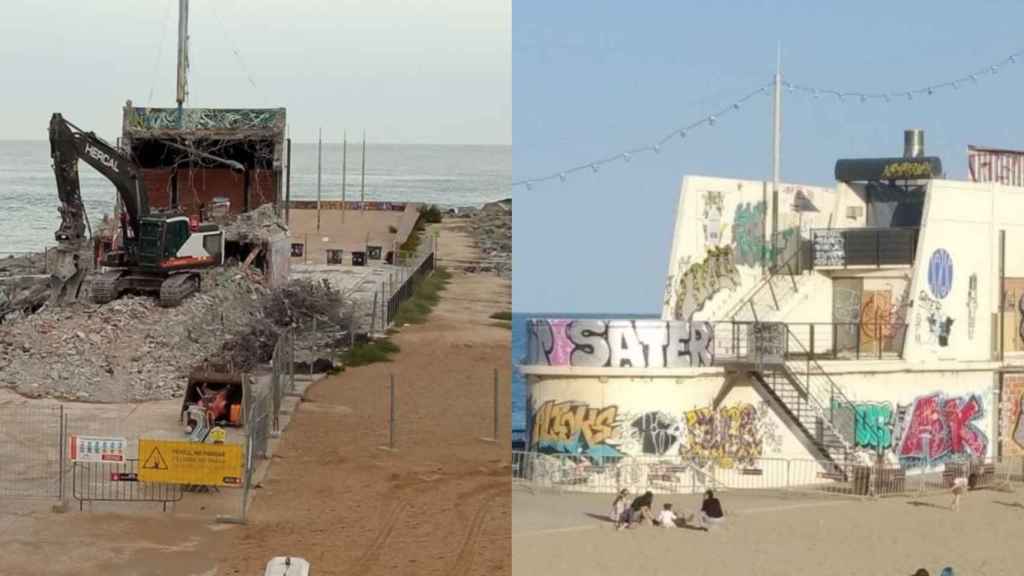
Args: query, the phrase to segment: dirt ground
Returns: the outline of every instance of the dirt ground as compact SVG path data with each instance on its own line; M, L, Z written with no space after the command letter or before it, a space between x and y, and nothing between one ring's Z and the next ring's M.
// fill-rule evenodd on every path
M307 558L317 574L397 575L510 574L510 440L507 421L501 425L497 444L482 442L479 437L492 435L493 372L497 367L501 384L499 414L510 414L510 330L493 325L488 315L510 308L510 284L493 276L455 274L438 307L425 325L403 327L393 341L402 348L394 362L351 369L313 385L276 454L269 474L253 503L250 527L225 532L215 549L220 574L257 574L271 556L289 554ZM396 452L379 450L387 441L387 387L391 374L396 380ZM440 237L441 251L472 253L469 238L445 225Z
M949 509L950 495L860 501L836 496L776 495L730 492L720 497L727 516L725 528L710 533L688 528L663 529L649 526L617 532L607 518L612 495L559 494L512 489L513 574L608 574L687 575L842 576L909 576L922 567L937 576L945 566L953 567L957 576L1011 576L1023 573L1015 543L1024 537L1024 490L1018 485L1015 493L986 490L967 493L957 513ZM669 501L675 511L691 513L698 508L700 495L655 497L655 508Z
M173 513L140 504L106 505L88 512L51 513L52 500L0 499L0 574L207 576L262 574L267 560L276 555L302 556L311 562L313 575L511 574L510 440L509 431L511 359L509 330L487 318L493 312L510 309L511 284L492 275L456 273L427 324L404 327L392 340L402 348L393 362L352 369L314 384L294 415L250 504L248 526L217 524L208 510L182 502ZM393 373L397 386L396 452L379 450L387 441L387 385ZM471 240L442 224L441 250L475 258ZM481 442L480 437L492 435L494 368L498 368L501 387L498 443Z

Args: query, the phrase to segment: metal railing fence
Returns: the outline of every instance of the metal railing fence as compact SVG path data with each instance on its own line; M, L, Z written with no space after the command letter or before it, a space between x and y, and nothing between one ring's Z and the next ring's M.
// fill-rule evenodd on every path
M138 459L128 459L121 463L96 463L74 462L72 468L72 497L79 501L79 510L83 510L84 503L101 501L112 502L146 502L161 503L165 512L168 504L180 501L184 495L183 485L142 482L138 481L139 463Z

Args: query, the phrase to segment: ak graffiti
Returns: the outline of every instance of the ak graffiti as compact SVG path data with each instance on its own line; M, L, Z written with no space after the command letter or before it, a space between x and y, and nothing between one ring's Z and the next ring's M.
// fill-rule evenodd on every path
M973 422L983 417L982 401L976 394L960 397L947 397L939 393L918 397L912 405L897 451L899 457L904 460L920 461L929 460L933 462L957 455L985 456L988 441L985 435Z
M740 284L740 274L735 261L733 248L727 246L708 249L703 261L688 266L685 271L680 271L674 280L675 286L675 304L672 316L678 320L691 320L694 314L703 309L706 303L722 290L737 288Z
M709 366L713 363L713 328L709 322L695 322L648 320L580 320L532 319L528 323L527 363L537 365L588 367L623 367L646 368Z

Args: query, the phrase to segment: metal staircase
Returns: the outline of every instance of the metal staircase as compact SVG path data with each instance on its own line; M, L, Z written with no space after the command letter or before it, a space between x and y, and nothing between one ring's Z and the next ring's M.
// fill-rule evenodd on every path
M783 310L786 306L800 291L800 286L803 282L801 254L799 249L792 252L782 264L773 267L770 273L738 304L726 315L733 321L748 322L754 322L774 320L774 316Z
M728 369L747 372L775 402L783 414L803 435L808 444L817 451L820 459L831 463L833 469L828 471L838 480L847 480L855 445L855 432L858 415L854 404L808 351L785 323L734 323L733 348L735 353L726 357L719 357L717 361Z

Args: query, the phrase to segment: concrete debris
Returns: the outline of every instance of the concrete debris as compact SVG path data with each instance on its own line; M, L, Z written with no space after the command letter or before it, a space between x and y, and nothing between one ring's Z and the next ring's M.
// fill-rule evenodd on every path
M239 214L223 222L218 222L222 226L226 241L251 243L256 244L268 241L275 235L287 230L282 224L283 218L278 215L273 204L265 204L254 210Z
M506 279L511 279L512 229L512 215L511 202L495 202L487 204L482 208L477 210L467 209L460 212L460 217L469 217L468 227L479 246L481 260L479 264L465 267L466 272L493 272Z
M213 350L218 350L232 335L244 332L259 315L259 300L268 290L230 268L204 273L203 290L175 308L161 308L152 297L125 296L101 306L79 303L61 307L45 307L33 315L0 324L0 384L27 396L103 402L145 401L178 397L184 392L187 372Z

